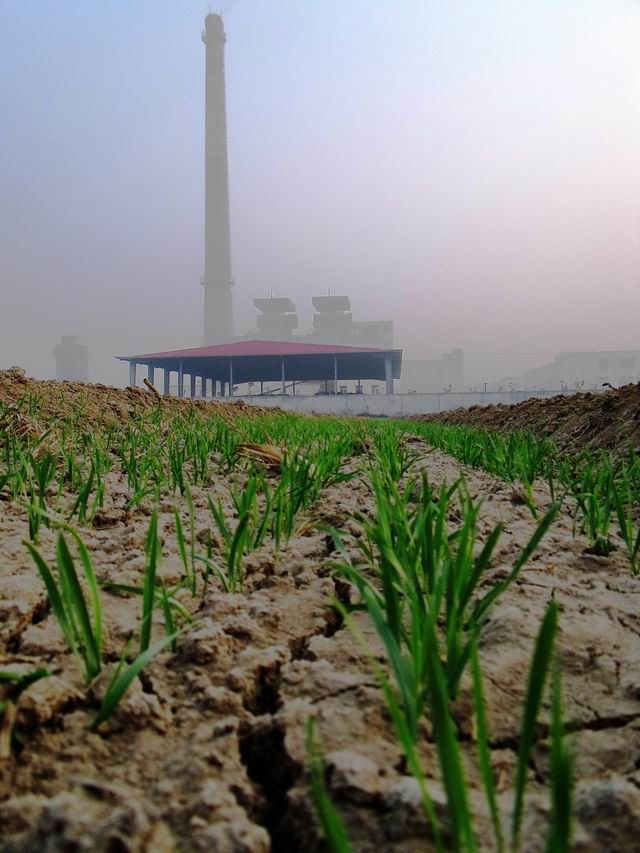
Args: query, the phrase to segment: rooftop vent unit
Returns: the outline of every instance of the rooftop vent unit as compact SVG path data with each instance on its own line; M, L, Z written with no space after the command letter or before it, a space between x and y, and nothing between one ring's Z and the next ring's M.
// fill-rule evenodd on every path
M350 299L346 296L340 296L329 295L325 296L317 296L312 298L312 303L315 310L321 313L330 312L346 312L351 311Z
M253 304L261 313L257 319L258 330L261 337L273 340L278 340L291 338L293 330L298 328L298 316L295 312L295 306L291 299L284 297L270 297L266 298L257 298L253 300Z
M332 342L349 342L352 336L353 324L353 317L349 298L345 296L338 296L329 295L312 297L312 303L316 311L313 316L313 335Z

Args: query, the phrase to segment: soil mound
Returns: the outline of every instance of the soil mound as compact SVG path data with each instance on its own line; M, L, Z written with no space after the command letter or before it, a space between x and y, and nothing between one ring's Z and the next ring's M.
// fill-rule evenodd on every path
M479 406L431 415L417 416L411 420L432 421L445 424L475 426L504 431L528 430L539 436L551 438L560 448L568 450L587 446L609 450L616 453L623 453L631 446L640 449L640 385L631 384L605 393L585 393L541 399L530 399L515 405L500 404L485 406Z
M191 410L217 414L230 420L240 414L257 416L276 411L253 405L249 406L241 400L225 402L157 395L145 388L129 387L123 389L97 384L63 381L42 381L28 378L20 368L13 368L7 371L0 371L0 406L10 406L22 402L19 410L15 415L21 419L23 429L37 429L50 424L52 419L80 418L88 426L116 426L159 408L168 417L187 413Z

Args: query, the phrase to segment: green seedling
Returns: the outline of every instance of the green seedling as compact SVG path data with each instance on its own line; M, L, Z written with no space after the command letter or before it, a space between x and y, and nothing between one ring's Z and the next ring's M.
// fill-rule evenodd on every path
M539 631L529 672L519 744L515 785L515 796L512 823L511 841L513 849L518 850L524 801L530 757L536 734L536 725L552 660L554 642L557 626L557 605L551 601L547 609Z
M613 484L613 495L616 514L620 534L626 546L633 574L637 574L640 570L640 502L634 494L632 484L627 474L620 485Z
M185 493L186 484L184 467L186 462L185 449L180 439L176 439L170 446L168 452L173 489L179 489L181 496Z
M402 749L410 771L419 784L422 805L433 834L437 850L443 852L444 848L441 828L428 789L417 748L418 736L417 721L422 709L425 696L419 694L415 687L417 664L403 656L400 649L383 618L376 620L376 604L369 612L384 647L395 686L389 678L384 668L380 664L351 617L351 609L346 607L340 602L334 602L336 608L366 654L381 687L399 744Z
M160 586L156 586L155 593L155 608L162 608L165 618L165 625L168 633L173 633L176 623L176 619L186 622L193 622L193 617L189 611L175 596L183 587L182 582L171 588L167 588L162 580ZM144 588L131 585L104 581L99 584L104 589L125 595L133 595L144 596ZM170 607L171 615L170 621L166 617L166 607Z
M352 850L344 824L328 793L325 778L325 765L323 755L316 738L316 727L315 718L309 717L306 724L305 740L310 786L315 809L328 849L333 853L348 853Z
M88 518L92 519L99 508L103 506L104 492L104 484L100 481L96 474L96 467L92 461L88 477L80 488L76 500L68 517L70 521L77 512L78 514L78 519L81 524L87 523ZM88 505L95 479L98 479L96 490L96 494L90 511L88 511Z
M504 850L504 837L498 807L496 786L491 761L490 738L486 712L486 703L476 637L473 636L471 646L471 667L473 690L473 703L474 717L477 741L478 764L493 827L495 850L500 853Z
M214 502L209 495L208 504L220 537L222 561L214 560L210 546L208 555L194 558L206 566L205 582L211 573L216 574L226 592L234 592L243 590L245 577L244 566L244 556L262 545L266 536L272 515L271 494L263 477L256 477L249 480L243 492L233 489L232 496L238 518L235 530L231 528L226 519L221 501ZM260 510L258 504L258 491L261 487L265 495L265 509Z
M373 520L362 519L365 535L357 543L365 562L353 565L350 559L337 565L337 570L357 588L366 607L376 620L385 622L398 647L406 652L416 664L416 689L424 702L425 685L418 691L418 685L427 679L425 649L426 628L434 613L440 620L446 673L451 697L455 698L460 679L469 660L472 636L484 626L491 607L515 580L555 518L558 508L555 504L545 513L527 544L515 561L509 574L478 598L476 593L490 563L503 528L499 524L492 530L478 554L474 557L479 504L474 504L460 484L442 488L437 497L423 475L421 500L415 508L411 502L411 490L399 491L396 486L372 474L372 486L376 499L376 515ZM447 527L447 518L454 491L460 496L462 519L459 528L451 534ZM376 571L375 581L367 576L367 568Z
M550 768L549 767L551 795L551 821L546 848L547 853L567 853L571 848L572 826L572 799L574 783L573 776L573 759L566 745L563 720L561 687L559 671L556 666L553 678Z
M476 850L467 786L462 766L456 730L449 708L449 692L446 675L441 664L434 617L430 619L426 653L429 703L441 773L447 797L450 828L454 849L468 851Z
M244 583L244 554L247 549L249 538L248 533L249 515L245 514L239 519L235 530L226 544L224 550L224 563L220 563L208 557L201 556L195 557L206 566L206 580L209 574L213 572L217 576L223 587L224 591L232 593L242 591Z
M64 534L60 532L57 539L56 554L57 573L51 569L35 547L30 542L24 542L32 556L45 585L53 613L57 619L69 649L81 659L84 666L86 679L89 684L101 671L102 628L102 618L100 597L95 575L89 554L79 535L75 531L70 530L78 549L91 604L91 616Z
M375 454L373 458L374 463L391 484L398 484L408 473L418 460L418 456L416 452L410 449L402 439L402 434L395 431L384 430L374 433Z
M193 596L195 596L197 588L196 555L195 512L193 500L191 492L189 488L185 486L185 494L188 508L189 518L189 550L188 554L185 540L183 527L178 510L174 507L174 513L178 551L185 570L185 576Z
M157 511L153 511L145 543L146 563L143 586L142 618L140 636L140 654L144 653L149 648L151 635L153 610L156 599L156 580L157 568L161 555L161 548L157 528Z
M110 719L129 687L147 664L161 651L169 645L174 643L179 632L166 636L146 648L125 668L125 665L130 643L125 646L118 664L108 685L100 707L90 727L95 730L103 723Z

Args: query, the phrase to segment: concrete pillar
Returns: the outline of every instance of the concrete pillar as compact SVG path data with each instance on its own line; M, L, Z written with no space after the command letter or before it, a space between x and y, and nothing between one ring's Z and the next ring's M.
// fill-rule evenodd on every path
M222 381L220 381L220 397L223 398L226 396L225 391L225 387L226 383Z
M338 367L337 356L334 355L334 394L338 394Z
M264 391L263 386L263 382L261 379L260 384L260 395L263 396Z
M207 381L208 381L205 377L201 377L201 398L206 398L207 394Z
M385 355L385 369L386 391L387 395L392 395L394 391L393 385L392 362L391 355Z
M129 385L135 388L136 384L136 366L137 366L135 361L129 361Z
M155 368L151 365L148 365L147 376L148 382L154 385Z
M233 397L233 363L231 357L229 360L229 397Z
M294 379L292 382L292 393L294 397L296 394L296 383Z
M285 378L285 364L284 357L281 357L281 367L282 389L282 396L286 395Z
M179 362L178 379L178 397L183 399L184 391L184 376L183 365L182 361Z
M190 394L191 398L195 398L196 394L196 378L195 374L191 373L190 376Z
M171 371L165 367L163 371L164 375L164 395L170 395L170 375Z

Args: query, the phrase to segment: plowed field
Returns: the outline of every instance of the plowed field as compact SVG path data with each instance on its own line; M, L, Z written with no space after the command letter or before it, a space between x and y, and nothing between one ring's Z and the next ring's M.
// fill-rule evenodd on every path
M435 828L381 687L381 674L407 714L384 639L345 564L379 589L384 558L375 543L386 498L404 520L438 505L443 484L459 484L442 506L451 541L443 549L462 549L460 531L474 514L469 554L476 558L498 524L501 531L455 636L465 646L472 604L506 579L553 502L544 477L527 484L461 462L432 444L421 423L353 422L279 414L241 405L157 399L146 392L33 381L0 373L0 671L15 674L0 685L0 851L185 851L318 851L328 849L310 768L314 759L305 733L314 719L325 795L343 823L352 850L407 852L460 846L460 809L454 805L440 739L450 722L476 845L486 851L498 844L478 757L478 711L469 664L446 702L446 724L438 714L433 669L428 669L414 745L435 817ZM553 780L562 780L552 754L552 680L561 683L563 747L571 757L571 849L585 851L635 850L640 836L640 580L634 572L612 507L606 555L594 547L571 495L564 489L549 528L478 625L476 636L482 670L492 778L506 849L511 849L517 766L523 750L523 721L533 650L546 612L558 605L554 651L527 755L519 849L544 850L555 822ZM71 650L29 545L37 551L61 586L59 539L67 541L95 628L95 612L72 527L86 547L97 579L102 621L99 674L87 679L82 645ZM532 427L535 433L565 405L589 428L564 427L550 436L579 444L621 448L619 436L602 441L602 416L589 398L529 405L527 417L509 411L492 415L492 429ZM113 674L135 660L141 642L144 582L150 571L149 531L157 523L160 553L152 588L151 643L176 633L141 669L107 720L93 727ZM451 680L453 653L447 600L431 625L439 645L433 664ZM15 697L16 678L42 668L48 672ZM638 411L625 405L623 431L637 439ZM447 422L487 424L483 411L447 418ZM616 397L605 395L598 408L619 419ZM410 572L404 550L390 537L401 572ZM248 456L238 444L268 445ZM242 521L248 537L230 544ZM627 505L632 527L638 515Z

